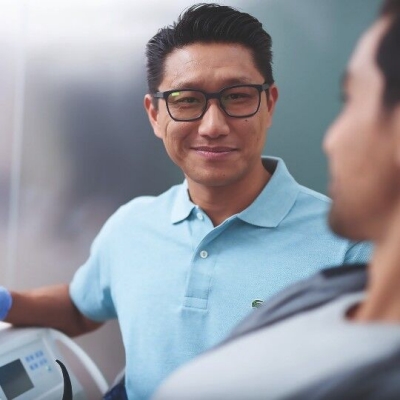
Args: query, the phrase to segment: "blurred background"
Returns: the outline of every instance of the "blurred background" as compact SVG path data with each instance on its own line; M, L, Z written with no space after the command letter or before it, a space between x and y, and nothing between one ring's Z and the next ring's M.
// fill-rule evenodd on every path
M92 240L108 216L122 204L136 196L160 193L173 184L181 182L183 177L164 152L162 142L153 135L142 105L146 90L144 49L147 41L159 28L172 22L184 8L196 2L185 0L164 1L159 0L0 0L0 285L15 289L23 289L61 282L69 282L76 270L87 258ZM232 0L219 3L230 5L257 16L273 38L274 72L280 95L272 128L269 132L265 154L283 157L295 178L301 183L324 193L327 181L326 161L321 149L322 136L340 108L340 80L350 53L360 34L375 17L380 0ZM110 382L124 365L124 355L117 324L112 321L96 332L76 340L90 354Z

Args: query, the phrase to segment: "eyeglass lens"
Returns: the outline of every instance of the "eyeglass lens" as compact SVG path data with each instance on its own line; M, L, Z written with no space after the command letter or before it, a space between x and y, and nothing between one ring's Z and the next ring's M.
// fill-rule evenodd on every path
M219 98L221 106L228 115L235 117L247 116L255 113L259 107L260 97L260 93L257 88L250 86L242 86L238 87L228 88L220 92ZM207 100L205 94L199 91L186 89L179 91L175 91L170 94L167 99L167 103L171 116L176 119L185 120L195 119L201 116L207 107Z

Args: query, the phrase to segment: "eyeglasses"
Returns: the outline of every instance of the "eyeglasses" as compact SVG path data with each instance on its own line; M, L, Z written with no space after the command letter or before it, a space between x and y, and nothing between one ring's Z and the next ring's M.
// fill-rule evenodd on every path
M260 84L235 85L224 88L220 92L208 93L200 90L186 89L178 89L161 92L157 92L153 94L153 98L161 98L165 100L168 112L172 119L176 121L193 121L201 119L204 115L207 109L209 99L218 99L220 107L228 116L238 118L244 118L253 116L258 112L261 100L261 92L269 89L270 85L266 83Z

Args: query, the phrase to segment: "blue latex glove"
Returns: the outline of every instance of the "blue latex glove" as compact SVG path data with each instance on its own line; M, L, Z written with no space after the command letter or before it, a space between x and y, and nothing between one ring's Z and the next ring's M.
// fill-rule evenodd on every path
M11 307L12 303L12 298L10 292L5 288L1 286L0 287L0 321L5 319Z

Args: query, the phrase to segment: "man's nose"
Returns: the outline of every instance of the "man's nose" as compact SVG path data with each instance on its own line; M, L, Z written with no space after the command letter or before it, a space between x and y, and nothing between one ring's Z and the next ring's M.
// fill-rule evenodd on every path
M229 132L229 126L227 123L227 118L229 118L225 113L220 107L218 100L214 99L209 100L208 107L200 122L199 130L198 131L200 135L209 136L215 138L221 136L227 135Z

